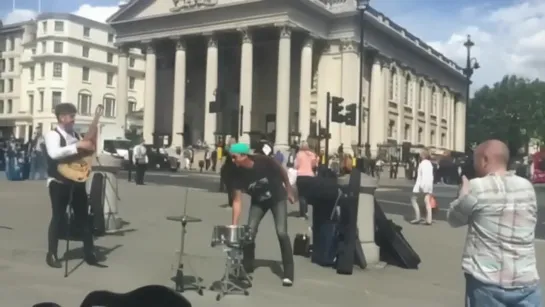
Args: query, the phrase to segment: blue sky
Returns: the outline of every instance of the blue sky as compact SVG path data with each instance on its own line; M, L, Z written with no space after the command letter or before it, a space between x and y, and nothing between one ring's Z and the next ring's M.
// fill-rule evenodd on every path
M464 64L465 51L462 44L467 34L471 34L476 44L474 52L482 67L475 75L474 79L476 87L500 80L504 74L513 73L528 77L545 79L545 7L545 0L375 0L371 0L371 5L378 10L383 12L397 23L453 60L460 64ZM77 12L85 17L104 20L106 15L114 12L119 0L42 0L42 11ZM0 16L12 20L31 15L38 7L38 0L16 0L17 14L12 13L12 0L0 0Z

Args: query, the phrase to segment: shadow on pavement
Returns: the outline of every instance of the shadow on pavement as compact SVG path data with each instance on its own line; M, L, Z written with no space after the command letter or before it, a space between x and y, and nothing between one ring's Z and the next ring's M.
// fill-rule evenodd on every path
M66 253L64 255L60 260L62 261L71 260L81 259L81 261L75 266L68 271L67 277L71 275L74 272L84 263L83 258L84 256L83 247L70 250ZM95 251L97 258L99 262L103 262L107 260L107 256L124 245L118 244L111 248L107 248L100 246L95 246Z

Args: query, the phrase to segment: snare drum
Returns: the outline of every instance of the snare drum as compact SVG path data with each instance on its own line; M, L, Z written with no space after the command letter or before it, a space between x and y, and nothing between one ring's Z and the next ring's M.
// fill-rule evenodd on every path
M214 247L218 245L235 246L240 246L247 242L250 238L249 226L227 225L217 225L219 226L214 226L212 235L211 246Z

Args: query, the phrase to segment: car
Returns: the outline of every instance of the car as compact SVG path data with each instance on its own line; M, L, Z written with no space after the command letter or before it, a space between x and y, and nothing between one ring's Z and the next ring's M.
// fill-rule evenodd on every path
M148 166L149 170L153 169L158 170L169 170L174 171L178 170L180 164L178 160L174 157L169 156L164 150L163 148L157 148L152 145L148 144L143 145L146 147L149 161Z

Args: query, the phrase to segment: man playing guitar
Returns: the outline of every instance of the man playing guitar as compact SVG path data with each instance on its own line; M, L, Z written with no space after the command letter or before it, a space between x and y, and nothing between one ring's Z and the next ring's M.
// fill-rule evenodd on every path
M52 216L49 227L48 236L48 251L45 262L52 268L61 268L62 265L57 256L57 251L60 226L69 204L72 206L76 223L82 227L84 250L84 260L89 266L106 267L99 264L95 254L92 230L89 221L87 196L85 182L75 182L61 175L58 170L58 164L83 152L94 152L95 144L90 140L80 139L79 135L73 130L77 109L72 103L61 103L55 106L55 112L58 122L56 129L50 131L44 136L45 140L48 178L47 182L52 208Z

